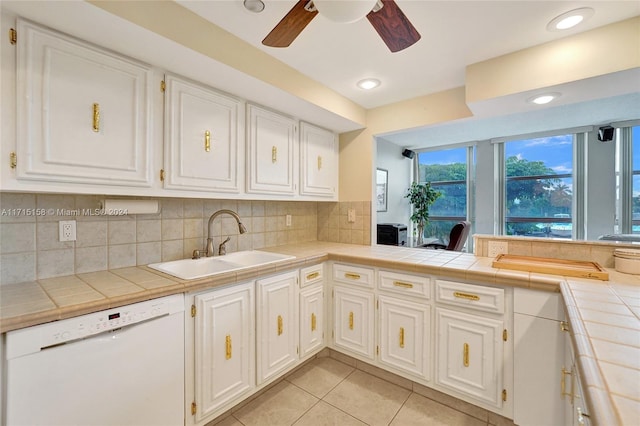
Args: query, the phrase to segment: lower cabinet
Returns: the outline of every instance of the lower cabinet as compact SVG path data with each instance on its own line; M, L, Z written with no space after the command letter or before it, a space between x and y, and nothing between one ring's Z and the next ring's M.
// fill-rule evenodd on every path
M388 367L404 372L421 379L429 380L429 370L431 335L431 307L424 304L413 303L405 300L381 295L379 299L380 330L379 347L379 355L380 363Z
M298 333L297 286L298 270L264 279L256 280L257 295L257 384L259 385L270 380L298 362Z
M502 337L504 326L503 321L478 315L473 315L441 308L436 308L436 320L438 337L436 343L437 350L436 361L436 384L443 386L498 408L502 407L503 375L503 342Z
M564 425L571 426L589 426L591 423L589 413L584 396L584 390L578 368L576 364L575 355L569 328L565 327L563 335L564 337L564 346L565 354L562 373L562 394L564 406Z
M299 343L300 349L299 357L303 359L321 350L324 346L324 284L320 282L300 291L300 330Z
M521 426L556 425L566 424L564 419L565 415L566 394L571 387L571 362L565 363L565 333L563 327L564 314L561 294L516 288L514 293L514 422Z
M187 419L191 414L197 424L228 404L249 393L255 386L254 368L255 364L254 347L254 282L242 284L197 295L194 298L192 312L197 313L195 320L194 346L195 365L193 377L195 391L191 401L188 388L187 395Z
M338 348L345 349L349 353L361 357L372 360L374 359L374 349L375 345L374 338L374 294L369 291L357 290L340 286L336 286L333 291L334 295L334 345Z

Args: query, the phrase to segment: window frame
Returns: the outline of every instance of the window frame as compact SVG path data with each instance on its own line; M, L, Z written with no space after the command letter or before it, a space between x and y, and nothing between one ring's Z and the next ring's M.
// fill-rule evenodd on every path
M465 216L440 216L429 214L429 221L458 221L465 220L471 222L471 229L467 238L466 248L469 253L474 251L472 234L474 233L475 191L475 174L476 142L469 143L446 145L424 149L416 150L417 154L414 159L414 169L415 171L413 180L419 183L425 183L420 181L420 154L427 154L430 152L449 151L459 149L465 149L466 173L465 181L460 180L452 181L435 181L438 186L445 185L451 185L464 183L466 186L465 205ZM434 181L430 182L434 187Z

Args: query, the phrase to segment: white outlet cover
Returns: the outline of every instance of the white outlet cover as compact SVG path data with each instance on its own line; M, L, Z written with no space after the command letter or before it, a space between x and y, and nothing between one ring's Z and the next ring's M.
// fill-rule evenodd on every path
M490 257L495 257L499 255L500 254L507 254L508 252L508 243L505 241L489 241L488 244L488 250L487 256Z
M69 221L59 221L59 242L72 241L76 241L76 220L71 220Z

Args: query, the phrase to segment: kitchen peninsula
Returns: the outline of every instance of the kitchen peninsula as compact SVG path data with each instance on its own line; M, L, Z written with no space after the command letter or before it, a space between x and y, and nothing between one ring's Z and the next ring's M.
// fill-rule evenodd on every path
M567 319L571 333L590 411L592 425L632 424L640 414L639 392L635 380L639 371L640 348L634 344L638 339L640 277L621 273L609 268L610 280L604 281L547 275L492 268L492 258L465 253L427 250L388 246L365 246L320 242L310 242L273 247L264 250L292 255L296 258L279 264L195 280L180 280L144 266L133 267L39 280L35 282L2 286L1 329L3 333L12 330L163 296L231 285L264 276L328 262L334 262L406 272L410 274L431 275L442 278L509 288L522 288L562 294ZM607 330L611 337L603 335Z

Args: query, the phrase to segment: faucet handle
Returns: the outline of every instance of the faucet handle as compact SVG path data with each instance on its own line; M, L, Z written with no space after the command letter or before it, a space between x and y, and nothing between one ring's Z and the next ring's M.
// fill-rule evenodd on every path
M200 259L201 256L200 251L199 249L195 249L194 251L193 249L192 258L193 260Z
M219 255L226 255L226 243L230 241L230 237L228 237L219 245L218 254Z

